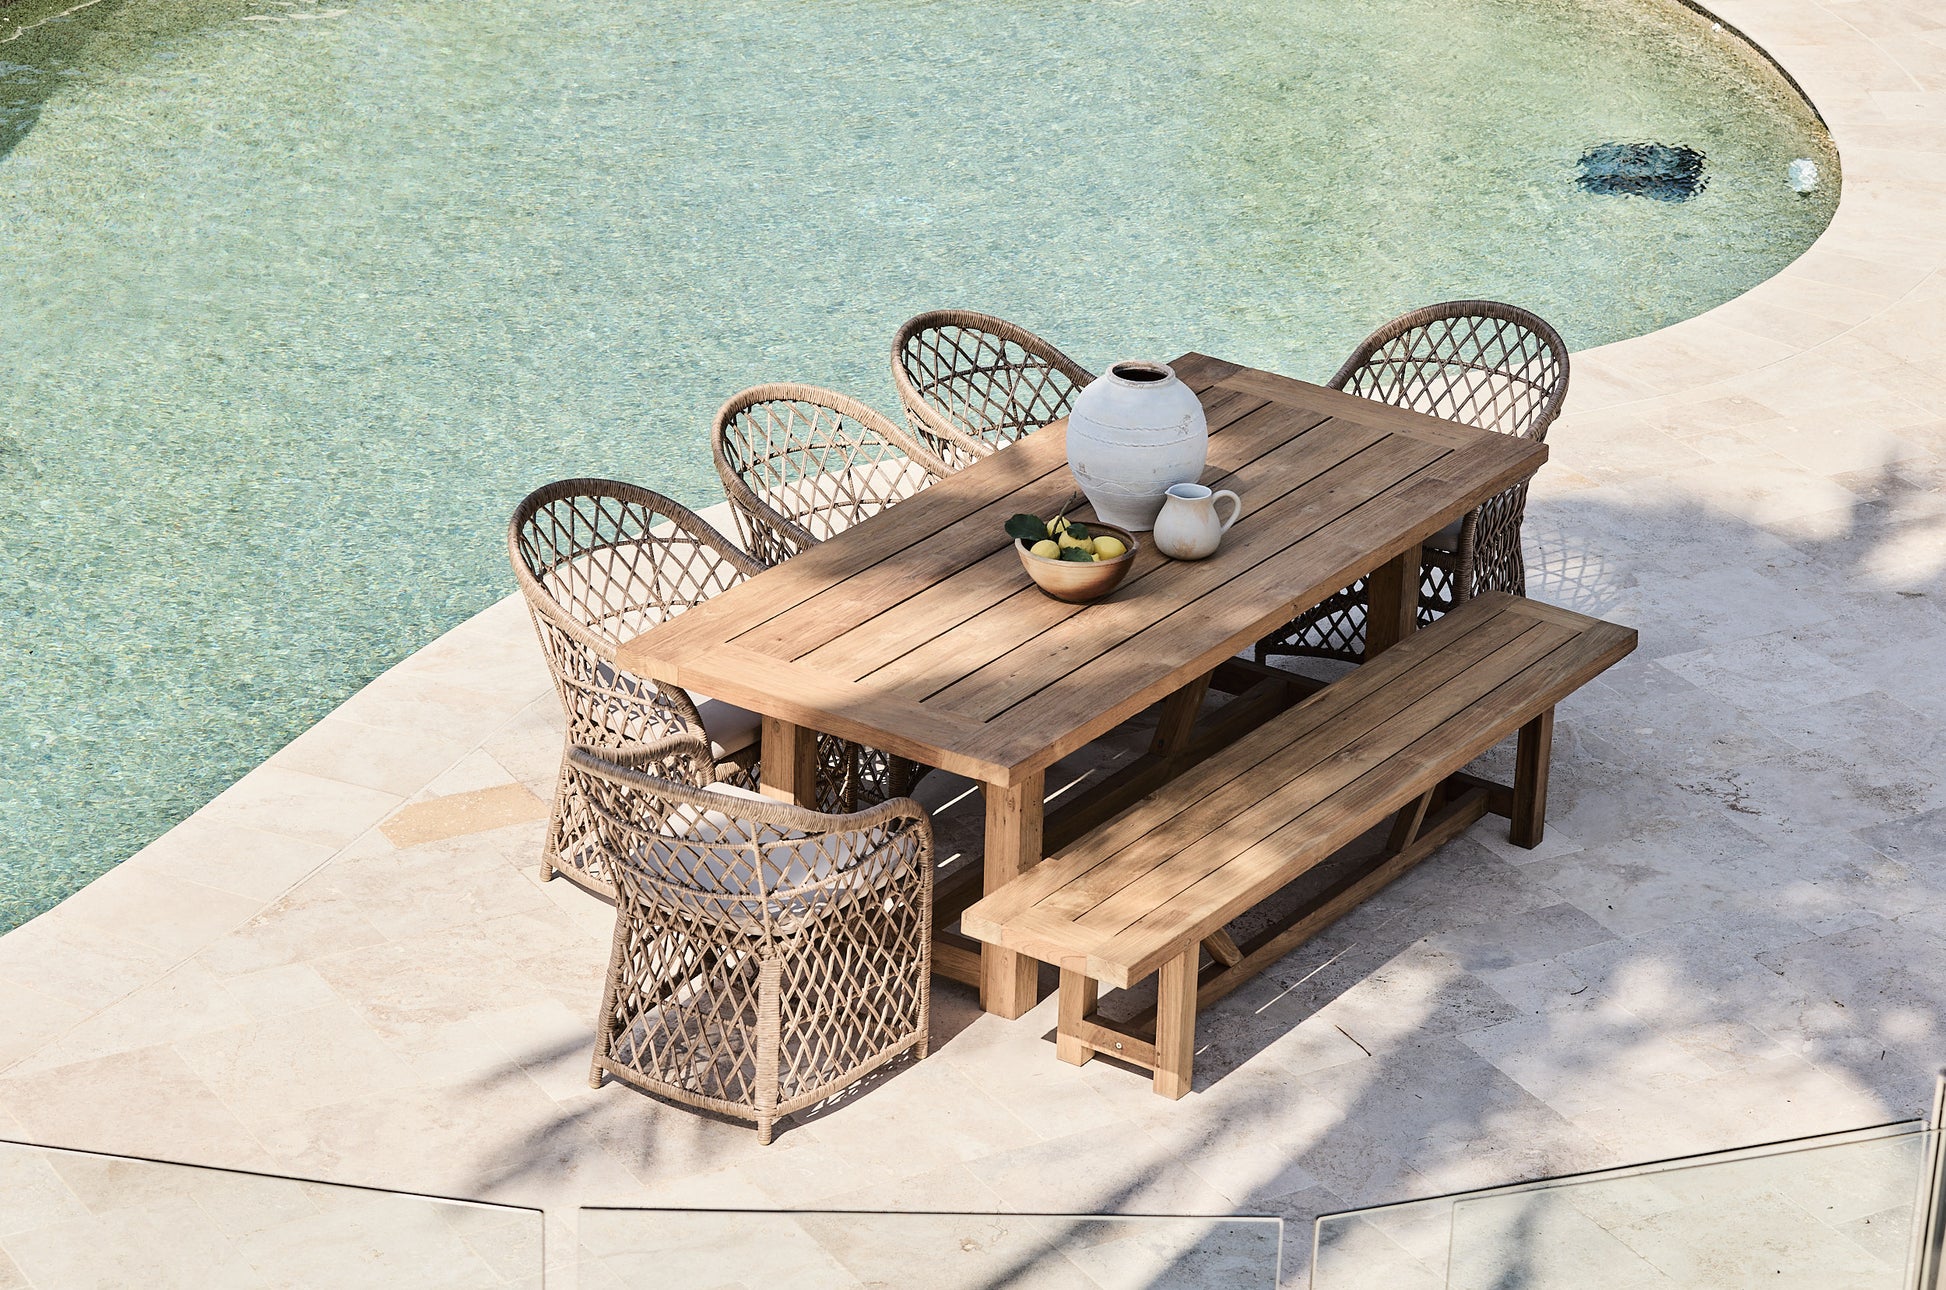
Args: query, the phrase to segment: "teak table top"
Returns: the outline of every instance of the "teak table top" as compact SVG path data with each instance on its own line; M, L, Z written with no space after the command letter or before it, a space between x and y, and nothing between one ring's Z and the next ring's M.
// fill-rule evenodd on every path
M620 666L805 727L841 736L991 784L1012 786L1201 676L1275 628L1532 474L1546 459L1545 445L1455 424L1191 352L1171 365L1206 407L1212 439L1203 483L1238 491L1246 509L1215 556L1194 564L1167 560L1147 540L1124 583L1109 598L1083 606L1055 601L1030 583L1002 526L1018 511L1051 517L1077 490L1066 464L1065 421L1049 427L620 647Z

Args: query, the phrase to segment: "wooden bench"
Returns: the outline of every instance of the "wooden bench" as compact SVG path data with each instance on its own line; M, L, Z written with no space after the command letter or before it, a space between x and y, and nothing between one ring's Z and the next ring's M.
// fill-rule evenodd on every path
M1514 843L1533 848L1542 838L1554 706L1635 648L1635 631L1502 592L1471 601L1253 731L964 911L966 934L1060 967L1058 1056L1078 1066L1099 1053L1150 1068L1156 1092L1175 1099L1191 1087L1195 1013L1307 940L1489 812L1509 818ZM1239 947L1224 926L1389 819L1390 834L1374 856L1287 917ZM1156 1010L1116 1028L1094 1012L1099 985L1125 988L1158 973ZM1461 768L1518 731L1515 783L1509 788L1465 775ZM1205 947L1213 961L1198 970Z

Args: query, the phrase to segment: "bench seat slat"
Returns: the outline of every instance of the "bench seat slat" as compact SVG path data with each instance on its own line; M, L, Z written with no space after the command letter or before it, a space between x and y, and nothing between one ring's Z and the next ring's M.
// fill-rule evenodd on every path
M1227 820L1258 783L1293 774L1318 761L1317 750L1333 751L1383 722L1388 716L1442 686L1474 664L1497 654L1537 624L1505 617L1470 625L1479 629L1456 633L1451 646L1384 689L1365 687L1366 693L1333 694L1331 686L1258 730L1070 847L1064 855L1092 849L1104 854L1128 853L1152 837L1158 817ZM1292 731L1309 728L1308 738L1296 740ZM1293 714L1301 710L1307 715L1294 721Z
M1243 852L1344 787L1396 757L1403 750L1563 642L1561 629L1528 623L1526 632L1480 658L1440 656L1441 673L1431 681L1415 673L1401 675L1401 688L1408 703L1374 701L1357 705L1293 740L1289 724L1282 724L1287 747L1234 782L1117 852L1112 874L1098 874L1096 884L1073 883L1042 903L1042 907L1103 931L1117 931ZM1121 878L1111 894L1098 895L1102 879ZM1137 878L1151 860L1155 867Z
M1172 903L1154 903L1143 917L1100 945L1091 961L1117 970L1097 979L1130 982L1143 978L1200 922L1227 923L1285 886L1303 871L1356 840L1378 819L1389 815L1440 783L1456 767L1479 757L1526 721L1507 723L1504 712L1525 710L1527 720L1538 714L1529 706L1496 708L1499 691L1531 682L1557 688L1583 671L1584 660L1572 646L1562 645L1522 674L1468 707L1443 726L1291 820L1282 829L1234 857ZM1301 869L1291 863L1299 855L1310 859ZM1582 682L1565 685L1568 693Z
M965 912L966 932L1120 987L1137 981L1323 860L1606 669L1634 648L1633 630L1496 592L1475 599L1259 729Z
M982 900L976 917L983 930L967 933L985 938L1058 893L1112 892L1125 882L1124 869L1144 854L1130 851L1152 835L1161 837L1179 817L1192 829L1205 817L1221 822L1253 799L1245 779L1259 765L1288 751L1293 739L1286 716L1265 724L1091 831L1048 861ZM1515 617L1466 617L1447 632L1447 647L1414 671L1399 694L1414 697L1518 636L1530 623ZM1366 721L1361 706L1375 698L1387 703L1379 668L1359 669L1305 701L1321 731ZM1413 662L1432 652L1416 633L1385 656ZM1078 908L1093 907L1090 899Z

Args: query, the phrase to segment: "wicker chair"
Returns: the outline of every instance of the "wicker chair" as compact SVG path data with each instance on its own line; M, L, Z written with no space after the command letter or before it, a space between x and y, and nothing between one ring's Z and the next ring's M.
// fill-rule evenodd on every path
M575 478L550 484L529 495L517 506L507 533L511 563L532 617L567 719L567 745L626 746L676 733L703 731L710 740L715 777L754 787L758 771L760 717L745 709L627 673L615 665L618 644L760 571L765 567L688 509L648 489L613 481ZM612 882L591 845L585 809L568 790L566 749L542 859L542 880L561 874L593 892L612 897ZM865 756L856 746L830 737L820 738L820 802L848 807L869 791L859 772Z
M689 733L628 750L573 749L568 768L618 885L616 932L597 1027L590 1083L599 1088L607 1075L674 1101L755 1122L766 1145L777 1119L841 1092L909 1049L924 1058L928 1038L933 848L930 819L915 801L899 798L853 814L829 815L791 806L722 783L701 787L682 771L708 773L709 753L701 737Z
M999 318L973 311L943 310L919 314L900 327L891 350L893 374L912 434L954 469L961 468L1068 414L1079 390L1095 376L1038 335Z
M877 412L837 392L801 384L766 384L736 394L721 407L712 426L713 454L745 544L764 563L776 564L914 494L951 472L937 457Z
M1565 344L1551 325L1527 310L1496 302L1469 300L1439 304L1394 318L1365 340L1331 379L1330 386L1378 401L1509 434L1542 441L1560 411L1567 389L1570 362ZM1524 596L1526 585L1520 535L1528 486L1522 481L1428 540L1423 546L1418 621L1423 625L1483 591L1497 589ZM1363 659L1367 598L1366 583L1362 578L1256 645L1257 659L1301 655L1356 661Z

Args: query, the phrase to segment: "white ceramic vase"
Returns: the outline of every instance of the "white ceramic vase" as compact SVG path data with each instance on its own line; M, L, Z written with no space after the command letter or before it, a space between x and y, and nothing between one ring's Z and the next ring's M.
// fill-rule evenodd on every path
M1116 363L1079 393L1070 413L1066 440L1069 465L1099 518L1134 531L1151 530L1170 485L1197 481L1207 461L1208 437L1205 414L1197 396L1163 363L1131 361Z

